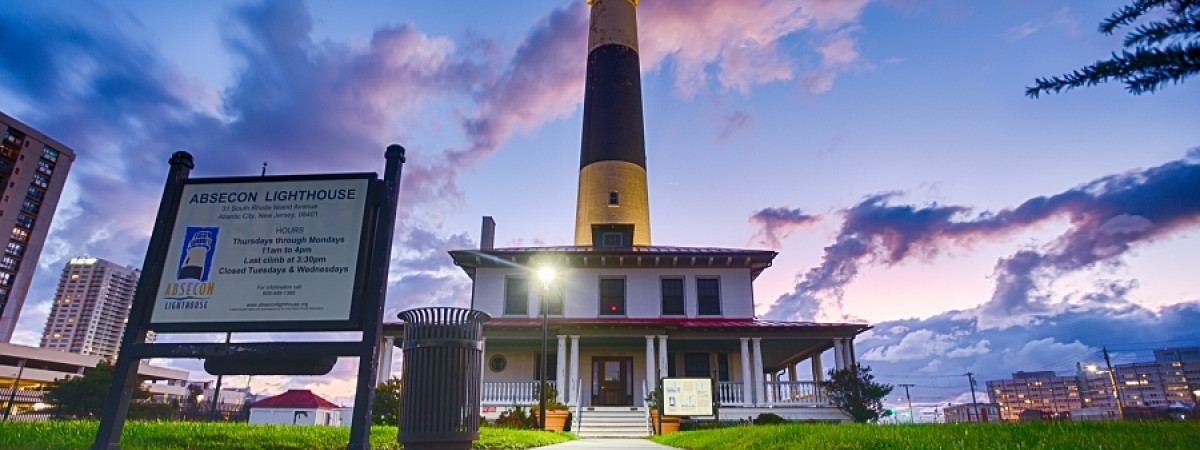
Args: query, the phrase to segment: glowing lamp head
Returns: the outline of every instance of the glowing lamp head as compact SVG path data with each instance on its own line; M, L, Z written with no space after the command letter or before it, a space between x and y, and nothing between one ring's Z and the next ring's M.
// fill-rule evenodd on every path
M553 268L549 267L543 267L537 270L538 277L542 282L544 287L548 287L550 283L554 280L556 276L556 272Z
M1092 373L1098 372L1098 366L1095 364L1089 364L1085 368L1090 372L1094 372Z

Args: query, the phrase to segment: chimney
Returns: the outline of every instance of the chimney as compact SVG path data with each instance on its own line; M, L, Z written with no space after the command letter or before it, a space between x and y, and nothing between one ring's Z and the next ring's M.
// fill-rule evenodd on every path
M575 242L577 246L629 247L650 245L650 231L644 133L636 20L637 0L589 0L590 10L589 45L587 60Z
M480 250L494 250L494 242L496 223L491 216L483 216L482 221L482 226L480 242Z

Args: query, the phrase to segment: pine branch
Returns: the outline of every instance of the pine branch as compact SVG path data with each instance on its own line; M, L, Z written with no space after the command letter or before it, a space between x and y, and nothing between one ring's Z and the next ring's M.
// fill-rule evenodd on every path
M1140 44L1149 45L1160 43L1171 38L1184 39L1194 34L1200 33L1200 18L1189 18L1177 19L1173 18L1163 22L1156 22L1139 27L1127 35L1123 45L1127 47L1132 47Z
M1134 94L1152 92L1170 81L1178 82L1187 77L1200 73L1200 43L1193 43L1186 46L1176 45L1160 49L1139 49L1131 53L1126 51L1119 54L1113 53L1110 59L1097 62L1091 65L1062 76L1036 79L1035 86L1026 88L1026 96L1037 98L1044 93L1055 93L1083 86L1092 86L1112 80L1122 80L1126 85L1127 90Z
M1133 22L1146 13L1151 9L1163 6L1173 2L1179 3L1181 0L1137 0L1131 5L1126 6L1102 22L1099 31L1105 34L1112 34L1115 29Z

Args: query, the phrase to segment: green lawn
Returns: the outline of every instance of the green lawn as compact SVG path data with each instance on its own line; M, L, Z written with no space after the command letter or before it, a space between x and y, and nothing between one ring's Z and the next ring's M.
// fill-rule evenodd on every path
M349 427L295 426L287 425L253 425L238 423L150 422L130 421L125 424L121 445L126 449L344 449L349 440ZM52 422L0 422L0 449L84 449L91 446L98 428L98 421L56 421ZM479 449L518 449L542 446L574 439L572 434L485 427L480 430L481 438L472 445ZM376 426L371 429L371 448L398 449L396 427Z
M1042 423L876 425L858 424L796 424L747 426L677 433L652 438L655 442L676 447L693 449L884 449L1200 449L1200 422L1091 422L1085 423L1047 422Z

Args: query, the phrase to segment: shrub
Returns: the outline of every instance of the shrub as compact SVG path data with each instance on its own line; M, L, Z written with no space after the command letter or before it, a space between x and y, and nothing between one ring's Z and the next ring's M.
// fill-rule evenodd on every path
M528 414L524 408L519 405L515 405L512 409L502 412L495 422L494 426L517 429L531 429L536 428L535 421L532 416Z
M780 416L776 414L772 413L762 413L756 417L752 422L756 425L760 425L777 424L786 423L787 421Z

